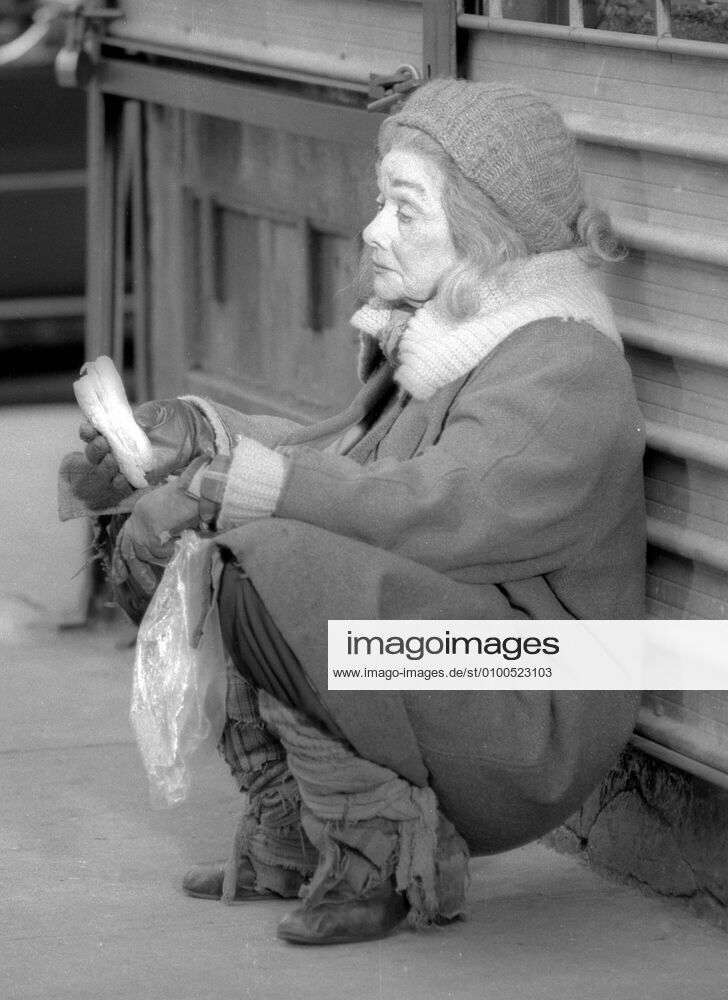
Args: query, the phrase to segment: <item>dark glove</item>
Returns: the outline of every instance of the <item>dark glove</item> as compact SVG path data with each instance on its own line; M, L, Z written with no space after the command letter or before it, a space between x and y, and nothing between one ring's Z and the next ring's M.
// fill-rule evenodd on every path
M114 477L113 485L108 476L108 471L98 465L91 465L82 452L74 452L64 457L59 468L58 485L58 513L61 521L83 516L96 516L114 511L129 510L133 504L132 488L124 477L120 475Z
M97 518L95 524L93 547L95 555L99 560L104 574L110 586L113 599L136 625L140 624L158 584L164 573L164 566L145 566L145 574L143 584L137 581L120 559L115 556L118 536L129 515L125 513ZM150 570L155 581L152 587L147 570Z
M160 574L154 570L155 566L166 565L173 554L175 542L185 529L196 529L199 525L200 517L198 501L188 495L177 480L162 485L151 491L140 496L131 513L119 532L112 561L112 573L116 582L123 582L129 575L148 594L154 593Z
M199 455L215 455L214 433L210 424L200 409L190 402L176 398L161 401L153 400L134 408L133 413L136 421L148 436L154 451L155 467L147 473L147 480L151 485L162 482L168 476L179 472ZM85 452L87 460L94 465L115 490L129 485L120 471L106 438L87 421L83 421L79 430L80 437L87 442Z

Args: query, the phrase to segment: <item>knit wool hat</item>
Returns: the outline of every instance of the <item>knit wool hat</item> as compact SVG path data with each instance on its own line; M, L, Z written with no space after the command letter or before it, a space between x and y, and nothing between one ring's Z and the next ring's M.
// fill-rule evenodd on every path
M534 93L511 85L443 79L429 82L413 92L401 110L388 118L385 124L394 123L417 129L429 135L442 146L465 176L487 194L524 239L530 252L545 252L571 247L575 241L574 225L584 202L573 141L557 111Z

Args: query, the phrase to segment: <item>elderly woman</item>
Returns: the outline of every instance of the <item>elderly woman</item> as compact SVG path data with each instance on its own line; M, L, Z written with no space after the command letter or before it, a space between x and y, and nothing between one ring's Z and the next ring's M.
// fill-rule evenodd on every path
M361 334L361 392L343 414L310 427L241 414L202 398L147 403L135 412L155 447L158 477L184 473L140 497L116 541L114 573L121 600L139 610L152 593L172 547L169 536L206 522L225 558L217 602L230 668L222 751L248 801L228 863L189 871L183 885L190 895L242 902L264 897L303 897L277 930L286 941L324 944L384 936L408 915L411 925L451 920L463 912L468 852L496 852L533 839L561 822L602 778L631 731L637 702L633 692L328 691L326 619L637 618L643 614L644 517L641 468L643 425L612 313L589 268L595 258L616 257L605 217L585 204L572 143L557 112L533 94L513 87L441 80L425 84L381 127L376 215L363 233L370 296L351 320ZM86 426L87 458L110 478L117 472L105 441Z

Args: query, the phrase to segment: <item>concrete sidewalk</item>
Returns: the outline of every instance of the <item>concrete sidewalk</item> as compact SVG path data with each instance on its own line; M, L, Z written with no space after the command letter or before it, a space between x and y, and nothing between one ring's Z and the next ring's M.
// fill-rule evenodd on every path
M56 631L25 606L5 606L3 619L17 624L0 638L3 689L0 732L2 759L2 934L0 961L0 996L5 1000L113 1000L279 1000L290 997L305 1000L426 1000L492 998L499 1000L719 1000L728 996L728 941L725 934L701 922L680 907L605 881L576 862L537 845L474 863L469 921L418 935L404 929L383 942L318 949L297 948L277 941L274 928L291 904L262 902L236 907L189 899L180 892L179 876L193 860L224 858L239 806L222 762L205 765L190 801L172 811L154 811L149 804L146 781L127 721L132 662L128 628Z

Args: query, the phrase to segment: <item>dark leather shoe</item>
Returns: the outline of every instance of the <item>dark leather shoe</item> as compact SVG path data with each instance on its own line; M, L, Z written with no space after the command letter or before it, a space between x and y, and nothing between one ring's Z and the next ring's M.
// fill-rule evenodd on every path
M409 908L404 896L396 891L391 883L386 883L364 896L356 898L331 895L318 905L308 908L304 905L292 911L278 924L277 935L283 940L297 944L321 945L358 942L380 938L389 934L404 920Z
M183 876L182 889L188 895L196 898L217 900L221 900L225 866L221 863L194 866ZM235 904L259 900L281 899L279 895L269 890L257 890L255 886L256 876L248 860L243 858L239 867L236 894L231 903Z

